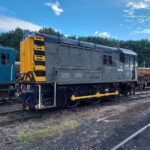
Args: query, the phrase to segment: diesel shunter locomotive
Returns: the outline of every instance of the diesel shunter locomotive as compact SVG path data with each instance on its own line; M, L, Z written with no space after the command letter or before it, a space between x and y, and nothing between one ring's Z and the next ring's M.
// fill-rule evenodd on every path
M62 106L66 106L70 108L75 107L82 101L86 101L97 102L103 97L114 96L121 94L130 94L134 89L135 84L137 81L137 55L134 51L120 48L116 48L99 45L92 43L69 39L67 38L55 36L43 33L28 33L21 42L20 49L20 56L21 92L23 103L24 108L27 109L34 108L39 109L55 107Z

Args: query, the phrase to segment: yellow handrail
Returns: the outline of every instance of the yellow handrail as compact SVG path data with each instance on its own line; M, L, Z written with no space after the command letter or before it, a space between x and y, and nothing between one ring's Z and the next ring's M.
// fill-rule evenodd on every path
M94 95L80 96L78 96L72 95L71 99L72 101L84 99L98 98L103 97L112 96L119 95L119 92L117 91L113 93L105 93L103 94L98 92Z

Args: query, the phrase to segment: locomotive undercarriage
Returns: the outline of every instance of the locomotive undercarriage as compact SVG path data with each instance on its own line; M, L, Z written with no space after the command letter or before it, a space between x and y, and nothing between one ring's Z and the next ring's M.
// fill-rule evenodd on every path
M82 101L91 103L95 103L98 104L101 100L106 98L115 97L119 95L129 95L134 93L135 92L134 83L117 83L97 84L91 84L61 85L57 85L56 83L52 84L28 84L26 83L21 85L21 88L22 92L21 96L23 103L23 108L28 110L29 109L40 109L54 107L61 107L65 106L69 108L77 107Z
M6 102L8 100L15 100L16 98L16 94L17 90L15 86L16 86L15 83L10 84L8 83L4 84L0 84L0 99L1 103L2 101Z

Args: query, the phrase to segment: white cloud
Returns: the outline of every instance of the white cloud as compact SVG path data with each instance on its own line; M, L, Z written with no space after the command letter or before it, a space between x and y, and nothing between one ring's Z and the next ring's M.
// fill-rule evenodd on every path
M54 12L56 15L62 15L60 14L64 12L64 11L60 6L59 2L57 0L54 4L54 2L49 2L45 4L45 5L50 7Z
M99 32L97 30L95 33L95 36L99 36Z
M102 32L100 34L97 30L95 33L95 36L97 36L105 38L110 38L111 34L110 36L110 33L106 32Z
M99 34L102 36L108 38L110 37L110 34L107 32L103 32Z
M150 27L149 29L137 30L132 33L133 34L149 34L150 36Z
M14 30L18 27L22 29L26 29L32 31L37 31L41 29L42 27L33 23L29 22L19 19L13 17L1 16L0 17L0 30L3 31L7 31Z
M139 23L144 23L149 21L149 14L150 4L150 0L126 0L126 7L124 11L122 11L126 14L124 16L129 19L126 20L128 20L131 21L129 20L133 21L133 19ZM142 10L147 11L144 15L142 11ZM136 13L138 10L138 14Z
M143 1L139 2L133 1L127 1L127 2L126 6L130 8L131 9L135 10L142 9L148 9L149 7L149 3L148 5L149 1Z
M130 33L133 34L150 34L149 31L150 14L150 0L126 0L125 3L125 9L123 10L124 14L125 20L128 24L128 26L134 31ZM140 30L138 29L141 28Z

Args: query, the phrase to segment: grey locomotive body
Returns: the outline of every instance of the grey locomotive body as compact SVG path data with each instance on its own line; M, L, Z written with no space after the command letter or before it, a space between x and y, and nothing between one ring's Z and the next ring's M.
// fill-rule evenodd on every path
M74 40L70 39L62 38L57 37L48 35L49 36L45 36L45 45L46 49L45 53L46 61L46 82L50 83L53 82L57 82L57 84L80 84L87 83L85 84L92 83L103 83L126 82L132 82L137 81L137 68L136 55L133 51L119 48L115 48L98 45L91 43Z
M137 57L136 53L131 50L126 49L109 47L86 42L79 41L51 35L46 34L42 33L34 33L30 34L29 37L37 35L44 38L43 44L45 47L45 53L44 51L45 58L45 62L39 65L45 65L45 71L41 74L45 76L45 83L27 82L23 85L29 85L23 93L23 97L24 104L28 104L28 107L44 108L45 107L67 106L72 107L77 106L81 100L87 100L96 102L99 101L99 98L109 96L114 96L120 94L124 94L131 93L131 90L134 89L134 85L137 80Z

